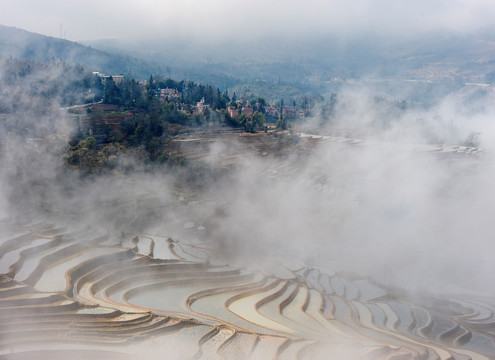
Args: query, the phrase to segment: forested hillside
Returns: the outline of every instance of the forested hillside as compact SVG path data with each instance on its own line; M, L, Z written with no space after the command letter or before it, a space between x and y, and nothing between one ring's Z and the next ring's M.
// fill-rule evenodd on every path
M37 34L12 27L0 25L0 56L11 57L25 60L26 59L44 62L52 60L61 60L73 64L79 64L84 66L89 70L112 74L129 74L134 77L139 78L146 78L151 73L156 73L160 72L160 67L149 62L124 55L119 55L99 50L73 42L57 38Z

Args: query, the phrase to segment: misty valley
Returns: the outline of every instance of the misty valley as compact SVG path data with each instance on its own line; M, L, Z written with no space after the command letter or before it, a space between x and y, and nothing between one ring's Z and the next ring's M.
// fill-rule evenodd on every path
M224 68L221 63L177 59L172 68L163 68L147 59L131 56L0 26L0 359L248 359L495 360L495 298L493 250L493 136L494 101L492 60L475 41L468 55L484 57L452 61L452 53L425 56L426 49L416 50L421 67L417 58L378 60L375 53L368 65L354 63L367 49L352 43L346 51L349 64L336 58L325 64L318 55L311 59L312 41L307 44L308 59L257 62L257 52ZM373 61L383 65L370 76L364 76Z

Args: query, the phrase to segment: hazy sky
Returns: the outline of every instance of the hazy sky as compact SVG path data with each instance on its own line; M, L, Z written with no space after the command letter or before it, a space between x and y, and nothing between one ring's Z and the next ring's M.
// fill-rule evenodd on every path
M308 0L302 1L286 0L120 0L1 0L0 24L17 27L51 36L60 36L60 23L67 39L74 41L129 37L194 35L198 37L218 36L239 38L286 34L292 36L338 31L343 33L379 31L395 34L434 30L470 31L492 25L495 15L495 1L491 0Z

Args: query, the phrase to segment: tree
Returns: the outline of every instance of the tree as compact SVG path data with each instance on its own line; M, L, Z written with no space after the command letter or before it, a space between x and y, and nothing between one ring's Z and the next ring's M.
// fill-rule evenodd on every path
M257 129L262 129L264 125L264 116L261 112L256 112L250 116L246 116L243 112L238 119L239 123L243 128L245 132L251 133L255 133Z
M115 83L112 76L111 76L105 80L104 93L103 102L107 104L116 104L116 105L120 104L120 91L116 84Z
M149 78L147 86L147 90L148 98L151 98L155 96L156 94L156 85L152 75L150 73L150 78Z
M203 111L203 113L202 113L205 120L207 123L210 119L211 115L210 111L208 107L206 107Z
M257 110L262 113L266 112L265 111L266 101L263 97L258 97L256 100L256 104L258 104L258 106Z
M148 90L154 89L154 80L152 75L151 73L149 78L148 85Z
M67 152L66 157L67 164L78 168L88 174L94 173L98 171L101 166L105 164L105 156L97 150L96 141L94 137L90 136L83 140L80 140L77 145L70 147Z
M90 85L93 96L92 101L97 101L101 100L104 94L104 90L105 88L101 78L97 75L91 75L91 81Z
M276 124L276 127L281 130L287 130L288 128L288 122L285 116L280 112L279 113L279 117Z
M138 106L142 97L142 91L139 83L133 79L130 81L124 81L121 86L121 104L128 107Z
M223 99L224 98L226 103L230 102L231 99L230 98L228 94L228 92L226 89L223 95Z
M464 143L465 146L470 147L478 148L480 145L480 137L481 133L479 132L471 132Z
M244 113L241 113L237 119L238 123L242 126L245 132L252 132L250 131L249 131L248 118Z
M151 160L157 160L157 159L161 153L162 144L160 138L158 137L152 137L145 145L145 149L148 153Z
M279 115L276 127L281 130L287 130L290 126L286 117L284 116L283 111L284 107L284 103L283 98L280 103Z
M257 112L253 114L253 121L255 128L256 128L260 129L264 127L264 114L260 112Z

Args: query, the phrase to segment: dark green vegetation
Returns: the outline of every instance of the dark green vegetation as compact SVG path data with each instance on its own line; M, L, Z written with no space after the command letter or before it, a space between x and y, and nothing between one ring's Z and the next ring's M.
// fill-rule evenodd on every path
M165 145L178 133L194 131L203 128L217 128L225 126L242 129L247 132L253 133L264 128L264 98L254 98L251 102L231 99L227 93L208 85L197 84L191 81L176 81L169 79L154 79L152 75L146 83L125 79L117 83L111 76L103 80L104 84L102 104L93 104L84 108L78 107L69 109L70 114L77 124L77 131L71 139L67 150L66 159L68 165L82 170L86 173L95 173L120 166L118 155L124 153L132 154L146 164L160 165L158 164L180 165L185 163L185 159L167 149Z

